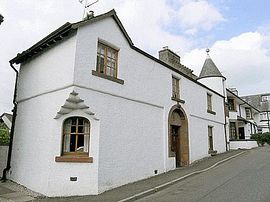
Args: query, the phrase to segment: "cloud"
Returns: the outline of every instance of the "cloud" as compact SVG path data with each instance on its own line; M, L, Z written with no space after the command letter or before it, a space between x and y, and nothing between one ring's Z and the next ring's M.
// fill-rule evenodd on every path
M212 28L221 22L225 21L224 17L222 15L216 7L211 4L207 1L203 0L198 0L200 1L182 1L181 0L182 4L179 8L179 9L172 12L173 16L176 19L172 20L176 23L178 22L186 34L190 34L195 35L199 30L208 31L212 29Z
M210 53L211 57L219 69L222 73L227 79L227 84L231 87L235 87L239 89L240 94L244 95L249 94L255 94L261 92L261 93L270 91L270 86L269 88L270 80L269 76L270 74L270 57L267 50L264 46L265 40L268 40L269 36L259 32L247 32L239 35L228 40L217 41L210 47L211 51ZM205 50L201 49L195 49L188 53L182 58L184 64L192 68L197 75L198 75L201 69L206 56Z

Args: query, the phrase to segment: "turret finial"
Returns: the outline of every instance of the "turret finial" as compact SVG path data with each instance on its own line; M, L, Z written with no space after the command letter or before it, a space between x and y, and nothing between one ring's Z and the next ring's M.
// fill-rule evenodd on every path
M210 49L208 47L206 50L207 55L209 55Z

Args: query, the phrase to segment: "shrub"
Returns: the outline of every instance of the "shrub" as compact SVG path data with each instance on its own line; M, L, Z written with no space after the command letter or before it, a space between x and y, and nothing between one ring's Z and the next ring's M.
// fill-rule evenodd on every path
M5 127L3 123L0 123L0 144L9 144L10 137L9 134L9 130Z
M259 146L264 146L264 145L266 142L269 146L270 144L270 133L265 133L259 134L261 133L255 133L257 134L253 134L251 135L251 139L252 139L256 140Z

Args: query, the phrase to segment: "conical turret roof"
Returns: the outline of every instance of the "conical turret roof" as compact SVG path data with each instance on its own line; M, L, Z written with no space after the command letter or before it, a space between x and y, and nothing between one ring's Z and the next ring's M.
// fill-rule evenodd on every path
M207 54L207 57L205 61L201 71L198 79L209 77L221 77L225 78L221 73L215 64L212 60L209 55L209 49L206 50Z

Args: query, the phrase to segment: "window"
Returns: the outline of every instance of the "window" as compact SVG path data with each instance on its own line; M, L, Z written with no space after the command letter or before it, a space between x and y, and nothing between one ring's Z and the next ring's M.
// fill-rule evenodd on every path
M179 79L178 79L174 77L172 77L172 98L176 98L180 99L179 88Z
M209 151L213 151L213 127L212 126L208 126L208 141Z
M90 129L90 125L89 121L85 118L81 117L72 117L65 120L63 126L63 140L62 155L87 155L89 152Z
M234 99L228 98L228 106L230 111L235 111L235 104Z
M246 114L246 119L249 119L247 120L252 119L252 115L251 110L250 108L245 108Z
M236 123L235 122L231 122L229 123L230 131L230 139L233 140L237 139L236 127Z
M207 109L208 111L212 111L212 95L208 93L207 94Z
M117 65L118 51L113 48L106 45L100 42L98 42L97 54L97 58L96 69L98 73L104 74L111 77L117 77Z
M270 95L265 95L261 97L263 102L266 101L270 101Z

